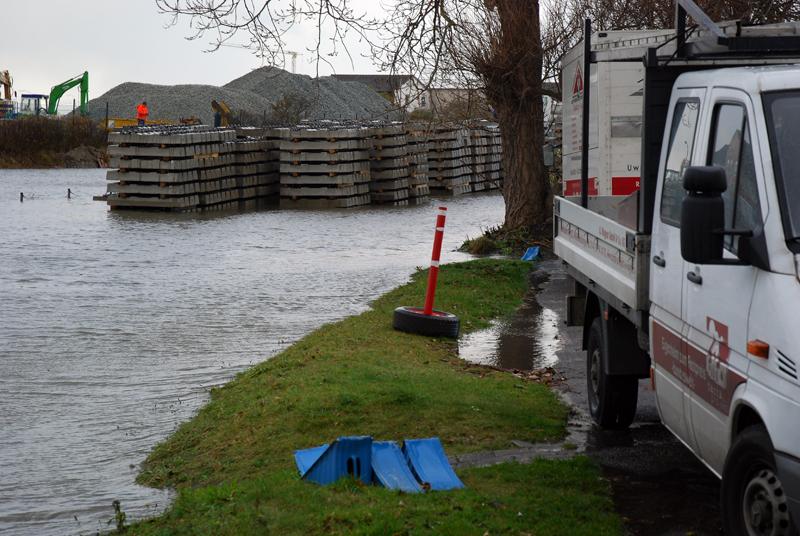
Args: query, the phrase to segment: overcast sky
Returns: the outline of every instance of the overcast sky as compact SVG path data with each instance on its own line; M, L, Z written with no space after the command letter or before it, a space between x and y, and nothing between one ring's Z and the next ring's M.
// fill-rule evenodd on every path
M225 48L213 53L205 53L209 40L189 41L185 39L191 33L186 22L175 27L165 28L171 19L157 12L154 0L3 0L2 16L3 24L0 54L0 70L8 69L14 79L14 89L19 93L49 93L51 87L85 71L90 73L90 98L96 98L118 84L129 81L163 84L195 83L221 85L262 65L260 60L248 51L236 48ZM355 70L345 56L330 59L338 73L369 73L377 71L368 58L359 57L367 52L351 42ZM294 31L288 38L287 49L303 52L315 41L316 28L311 23ZM307 62L312 56L308 54L297 59L297 72L313 75L315 67ZM353 5L376 6L377 0L353 0ZM63 98L62 105L79 97L76 89ZM330 74L331 68L321 64L320 74Z

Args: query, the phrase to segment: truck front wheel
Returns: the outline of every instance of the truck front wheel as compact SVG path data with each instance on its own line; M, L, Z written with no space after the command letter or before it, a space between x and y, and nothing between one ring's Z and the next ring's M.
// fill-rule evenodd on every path
M766 429L762 424L746 428L735 440L728 454L723 471L721 499L722 505L722 517L726 536L796 536L798 533L791 520L786 495L777 474L772 443Z
M635 416L638 397L638 378L630 376L614 376L606 374L604 364L607 358L603 342L602 321L598 316L591 324L587 347L587 382L588 402L590 413L593 419L600 427L608 429L625 429L632 423Z

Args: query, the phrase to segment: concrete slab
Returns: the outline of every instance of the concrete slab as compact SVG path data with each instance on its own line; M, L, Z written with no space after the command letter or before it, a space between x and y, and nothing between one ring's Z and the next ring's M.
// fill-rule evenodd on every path
M348 197L366 194L370 192L370 186L367 184L355 184L357 185L330 187L322 186L318 187L286 186L281 185L280 190L281 197L294 199L305 198L329 198Z
M286 186L328 186L332 187L347 186L357 184L369 183L370 179L369 175L363 174L341 174L333 177L326 175L300 175L298 176L284 175L280 177L279 184Z
M370 195L360 195L358 196L335 199L293 199L280 197L280 209L320 209L349 208L361 206L370 204Z
M282 140L279 145L281 151L286 151L291 153L312 151L317 152L326 152L331 154L341 152L368 150L369 146L366 139L343 139L331 141L325 140L305 140L298 139L294 140Z
M370 158L367 151L350 151L333 154L325 152L305 152L298 154L293 154L282 150L280 157L280 162L285 163L297 164L304 163L332 163L330 164L364 161L368 161Z
M368 162L348 162L344 163L307 163L301 164L281 163L279 172L283 175L287 174L289 175L328 174L332 176L339 174L364 173L369 172L370 168Z
M381 192L404 189L408 189L409 185L408 179L398 179L394 180L384 180L378 181L372 180L370 183L370 190L374 193Z

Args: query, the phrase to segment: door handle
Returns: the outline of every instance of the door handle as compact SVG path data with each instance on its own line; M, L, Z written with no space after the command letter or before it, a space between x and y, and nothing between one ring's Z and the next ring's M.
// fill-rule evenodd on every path
M702 280L703 282L702 276L694 272L695 271L691 271L687 273L687 279L692 282L699 285L702 285Z
M652 259L653 263L660 267L665 267L666 263L665 259L658 255L655 255Z

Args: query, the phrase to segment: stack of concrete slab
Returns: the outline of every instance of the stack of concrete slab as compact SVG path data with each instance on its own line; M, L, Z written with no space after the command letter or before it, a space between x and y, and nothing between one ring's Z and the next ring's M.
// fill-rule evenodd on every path
M368 139L369 129L353 126L331 126L324 128L296 127L285 130L280 143L280 208L347 208L370 204L370 152Z
M486 157L487 189L501 189L503 184L502 161L503 150L502 145L502 136L500 130L497 126L485 127L488 151Z
M489 157L489 134L484 128L478 126L470 128L470 161L471 169L470 184L473 192L483 191L489 189L488 161Z
M406 137L408 146L409 160L409 203L414 204L418 204L428 199L430 192L428 174L428 138L426 130L423 126L406 125Z
M438 126L430 132L428 143L428 175L431 194L443 196L457 196L471 191L470 180L471 169L469 164L470 152L470 138L468 130L456 125L451 126Z
M397 206L409 204L409 156L405 128L402 124L387 124L371 128L370 146L371 200L373 204L393 205Z
M266 201L277 202L279 191L279 173L280 165L277 145L275 141L252 138L238 139L234 144L233 149L235 158L234 171L235 186L238 193L239 207L243 209L259 208Z
M236 135L234 130L191 127L144 127L109 133L109 151L111 158L110 166L118 169L109 171L107 175L109 182L105 199L112 209L155 209L181 211L189 211L213 207L233 208L238 204L239 196L234 179L236 158L234 152Z
M448 196L499 188L502 184L502 141L499 128L479 122L467 128L460 125L438 125L317 121L292 127L249 128L243 127L217 129L200 126L169 126L125 129L109 134L111 165L119 169L108 171L108 194L102 198L114 209L152 209L182 211L256 208L279 201L283 208L346 208L369 204L400 205L421 203L430 195Z

